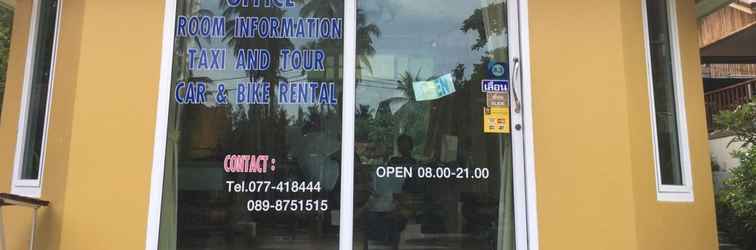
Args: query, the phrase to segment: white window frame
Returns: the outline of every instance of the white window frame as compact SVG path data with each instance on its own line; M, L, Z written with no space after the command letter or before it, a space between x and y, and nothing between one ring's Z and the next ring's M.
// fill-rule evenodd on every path
M515 213L515 244L517 250L538 250L539 246L535 167L535 159L532 104L528 7L528 0L508 1L508 23L517 23L516 27L510 27L513 31L508 40L510 47L519 47L519 51L513 50L510 56L510 67L514 66L511 59L518 56L521 64L519 85L511 88L520 90L522 107L523 111L519 114L512 113L512 123L522 125L522 133L512 133L513 141L522 141L520 145L513 147L513 158L514 164L513 175L513 189ZM158 250L160 222L162 203L164 170L169 110L173 64L175 31L176 8L177 0L165 0L161 62L161 67L158 90L156 121L150 189L145 245L145 250ZM341 181L343 190L353 188L352 170L349 166L353 165L353 142L343 138L354 138L354 116L348 115L342 117L342 176ZM356 58L354 53L344 53L344 81L343 114L353 114L355 110L355 68ZM354 50L356 46L356 0L345 0L344 51ZM341 230L339 238L339 250L351 250L353 238L352 230ZM341 227L351 228L352 218L351 212L345 209L341 211L340 222ZM353 192L343 192L341 199L342 207L351 206Z
M28 127L29 111L29 107L31 96L32 79L35 72L33 72L37 53L36 46L39 21L40 3L41 0L33 0L31 20L28 39L24 75L22 89L22 94L19 117L16 148L13 169L13 175L11 186L11 193L31 197L39 198L41 195L48 137L48 132L53 96L53 91L58 45L60 25L61 21L63 0L59 0L57 5L56 16L53 39L53 43L49 84L46 98L45 115L43 123L43 127L41 151L37 179L22 179L21 176L24 164L23 159L25 148L28 142L26 136Z
M668 32L669 32L672 65L675 97L677 129L679 144L682 181L683 185L670 185L662 183L659 150L659 144L657 134L658 127L655 115L656 111L653 87L654 85L651 56L648 11L646 0L641 0L642 4L644 37L649 101L649 105L651 113L652 135L654 166L657 200L664 202L693 202L694 198L688 132L684 86L682 71L677 15L677 8L675 0L659 0L666 1L667 7Z

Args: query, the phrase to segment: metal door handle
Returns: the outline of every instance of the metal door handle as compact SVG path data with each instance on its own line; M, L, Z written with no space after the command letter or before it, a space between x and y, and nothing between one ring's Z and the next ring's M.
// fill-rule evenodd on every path
M518 92L519 87L521 86L520 81L520 68L521 66L519 58L515 57L514 59L513 57L514 67L512 79L513 85L511 87L514 99L514 112L519 114L521 111L521 101Z

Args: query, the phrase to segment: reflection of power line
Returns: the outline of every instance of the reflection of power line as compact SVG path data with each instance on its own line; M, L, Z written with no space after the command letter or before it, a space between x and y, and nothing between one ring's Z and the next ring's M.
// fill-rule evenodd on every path
M240 77L227 78L219 79L212 79L212 81L217 82L223 81L234 80L249 79L249 77L247 76L242 76Z
M376 88L392 90L400 90L395 87L390 87L380 86L372 85L361 83L357 85L359 86L357 87L363 87Z
M240 77L236 77L217 79L212 79L213 82L219 82L232 80L236 80L249 79L249 76L238 76ZM293 80L297 80L304 79L305 75L296 75L291 77ZM286 77L285 75L284 77Z
M383 82L391 82L395 83L396 81L396 79L389 78L371 77L363 77L360 79L358 80L365 81Z
M381 85L392 86L397 86L398 83L397 80L389 79L379 79L377 78L369 79L361 78L363 79L358 79L358 81L363 82L367 82Z

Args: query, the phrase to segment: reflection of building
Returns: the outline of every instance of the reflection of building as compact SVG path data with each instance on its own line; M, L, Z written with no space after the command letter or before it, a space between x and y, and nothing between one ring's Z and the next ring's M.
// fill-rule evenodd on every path
M646 36L643 3L660 4L662 0L557 1L550 0L490 1L437 1L445 4L417 4L424 1L375 1L389 5L412 5L382 14L384 6L374 8L393 29L415 28L403 35L376 40L377 56L370 59L375 70L354 85L365 90L355 102L371 107L379 124L354 140L357 160L369 167L383 164L394 152L395 133L414 134L418 161L448 164L475 162L479 170L498 167L494 182L453 185L438 181L432 184L423 219L414 219L405 230L414 233L412 240L441 249L450 249L448 242L491 248L496 240L515 235L523 250L580 249L656 250L667 249L703 250L717 248L704 107L696 30L696 5L717 0L669 0L671 12L653 4L652 26L672 20L674 37L654 29ZM210 185L226 178L219 170L227 148L255 151L238 154L276 153L281 155L279 167L289 175L329 176L328 189L337 190L336 178L346 178L334 168L340 161L341 105L322 110L295 107L221 108L169 108L170 90L161 80L170 79L170 66L182 67L162 58L182 57L182 52L162 50L174 41L164 40L163 25L172 21L165 13L167 1L63 0L53 92L51 98L42 178L36 187L42 198L52 201L51 207L39 211L37 249L98 249L131 250L154 246L161 236L180 234L160 220L188 221L189 231L207 234L190 238L207 250L229 241L247 247L266 232L279 244L272 249L308 249L311 238L329 242L321 249L336 249L341 220L334 208L323 214L258 218L224 212L239 198L217 194L226 186ZM0 126L0 192L6 192L15 186L16 148L28 140L16 140L22 129L25 74L33 2L42 0L25 0L18 3L8 78ZM494 58L510 66L512 88L511 105L519 105L509 134L494 136L482 133L483 107L488 102L476 84L487 77L484 63ZM422 80L459 69L455 77L468 81L449 97L417 104L398 88L404 70ZM30 226L27 211L2 207L8 249L23 249ZM449 17L491 19L482 29L462 32L459 26L436 27L446 23L425 21L427 26L406 25L397 21L401 15L414 21L433 14L450 24ZM195 133L195 161L186 164L175 159L184 155L178 141L190 130ZM338 69L306 77L339 78L345 74L343 56L334 56L327 65ZM674 84L659 89L657 108L648 92L654 92L652 72L667 76ZM741 68L713 70L704 54L704 71L710 75L725 74L741 81ZM500 13L474 14L481 3L499 4L492 12L511 6L517 17ZM167 206L172 198L185 194L194 197L193 210ZM469 52L479 36L494 37L499 43L478 43L482 51ZM669 171L676 172L669 184L656 177ZM232 144L224 144L206 137L233 137ZM675 66L673 70L653 68L652 63L668 63ZM152 166L177 166L169 175ZM352 190L358 203L364 196L359 186ZM196 122L190 126L172 126L176 120ZM683 156L656 159L672 150ZM425 197L398 197L414 204ZM271 74L301 80L303 75ZM214 74L180 76L222 78ZM338 196L317 198L338 203ZM423 32L440 34L424 37L412 36ZM380 46L401 48L385 53ZM405 124L393 124L393 117L400 117ZM449 9L462 4L470 10ZM204 41L174 45L196 46ZM216 130L232 130L238 134L221 133ZM509 154L515 145L521 154ZM456 59L467 63L457 69ZM326 3L344 3L338 0L321 0ZM503 29L507 22L522 22ZM194 115L198 122L179 115ZM662 172L659 162L669 163ZM194 1L178 1L191 7ZM190 179L177 185L175 179ZM276 225L271 230L260 225ZM201 123L213 119L215 124Z

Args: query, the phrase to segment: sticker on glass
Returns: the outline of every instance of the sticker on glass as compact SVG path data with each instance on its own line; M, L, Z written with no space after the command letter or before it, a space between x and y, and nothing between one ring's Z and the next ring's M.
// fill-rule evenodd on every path
M481 81L481 88L482 92L489 93L504 93L509 92L509 84L508 80L486 79Z
M509 94L505 92L506 93L502 93L492 92L490 93L486 93L486 103L487 107L496 108L508 108L509 106Z
M484 133L510 133L509 109L507 108L493 107L495 108L484 108L483 127Z
M427 81L423 81L413 82L413 88L415 95L415 100L420 101L434 100L452 94L456 91L451 74L446 74L442 76L433 80Z
M507 79L509 72L508 73L509 70L506 63L494 62L490 62L488 66L488 75L493 78L502 79Z

